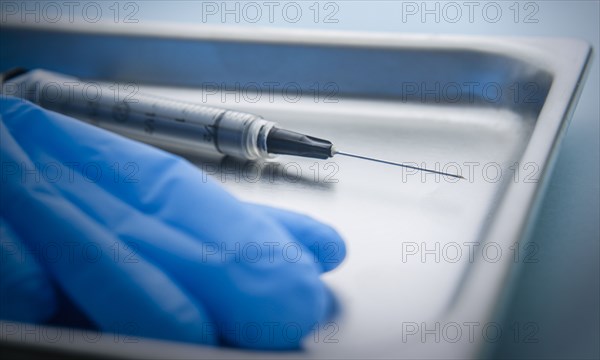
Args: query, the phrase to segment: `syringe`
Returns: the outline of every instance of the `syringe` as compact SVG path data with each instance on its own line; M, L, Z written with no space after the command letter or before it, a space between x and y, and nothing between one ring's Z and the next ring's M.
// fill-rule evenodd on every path
M122 86L83 81L67 75L38 69L29 71L11 71L3 75L2 94L24 98L45 108L90 121L94 125L153 145L186 153L215 153L248 160L266 159L271 154L283 154L322 159L328 159L337 154L459 178L463 176L337 151L330 141L279 128L275 123L253 114L169 99L139 92L133 84Z

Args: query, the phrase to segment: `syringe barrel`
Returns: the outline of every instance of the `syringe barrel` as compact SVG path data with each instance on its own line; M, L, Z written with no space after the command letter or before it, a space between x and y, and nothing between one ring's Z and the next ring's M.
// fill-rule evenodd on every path
M274 123L267 121L256 115L164 98L139 92L136 85L109 85L101 83L83 81L73 77L40 69L27 72L5 82L2 87L2 93L23 98L38 104L45 108L70 115L102 128L157 146L182 153L203 154L219 154L228 155L243 159L254 160L267 157L266 138Z

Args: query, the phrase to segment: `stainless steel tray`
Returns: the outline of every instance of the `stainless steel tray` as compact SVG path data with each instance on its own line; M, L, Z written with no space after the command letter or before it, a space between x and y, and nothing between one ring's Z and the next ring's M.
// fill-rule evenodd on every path
M134 343L115 342L110 335L90 343L78 332L54 342L22 337L22 332L2 329L2 340L16 344L47 346L65 350L138 357L307 358L464 358L480 355L501 336L514 336L514 329L501 329L494 319L509 291L510 272L521 262L535 256L535 251L526 246L527 232L557 147L577 98L591 51L590 46L578 40L550 38L506 38L309 32L164 25L106 26L4 27L2 33L2 66L42 67L86 78L141 83L143 89L198 102L249 110L291 128L333 140L341 150L460 172L469 180L459 181L346 158L319 161L282 157L267 163L249 165L232 161L190 158L240 198L303 212L334 225L348 242L348 257L342 266L323 277L339 298L339 315L306 340L302 351L287 353L249 352L141 339ZM229 90L222 94L219 90L237 88L239 99ZM293 96L299 88L303 92L298 100Z

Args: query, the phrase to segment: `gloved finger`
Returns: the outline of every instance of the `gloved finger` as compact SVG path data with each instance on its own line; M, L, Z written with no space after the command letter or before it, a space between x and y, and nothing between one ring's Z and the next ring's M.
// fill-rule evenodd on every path
M4 218L0 218L0 318L6 320L36 323L46 321L55 313L57 306L57 300L55 291L49 277L44 272L31 252L21 241Z
M50 244L61 251L62 257L50 259L42 251L38 253L37 259L58 283L65 292L102 330L133 335L215 344L215 335L207 334L204 328L210 320L201 305L180 288L177 283L160 269L142 257L138 257L133 261L114 257L114 249L126 249L125 244L107 229L59 194L32 162L13 138L2 122L0 122L2 169L7 169L17 164L28 169L29 178L23 178L22 173L2 172L3 200L0 204L0 213L22 237L28 246L42 248ZM35 218L35 226L31 226L31 220Z
M324 272L330 271L336 268L344 259L346 255L346 247L343 240L335 229L306 215L286 210L263 205L247 203L250 208L268 215L286 228L295 239L311 250L314 256L314 260L320 264Z
M256 222L252 228L260 229L263 239L253 241L218 239L207 240L203 237L195 238L151 216L140 212L113 196L102 197L103 207L87 209L88 213L113 231L138 254L149 259L176 279L192 294L205 304L215 321L207 325L206 332L220 337L228 345L256 348L293 348L298 346L300 335L307 335L313 325L329 313L332 300L330 295L318 279L312 254L307 248L291 239L283 229L276 235L276 223L270 224L271 219L263 215L242 217L234 226L243 225L254 217ZM57 185L65 197L82 208L99 197L98 192L104 191L88 183L80 182L78 187ZM314 320L309 324L303 317ZM216 223L217 228L224 228L221 224ZM285 287L284 282L291 283Z
M96 177L90 189L83 180L60 189L72 201L77 198L78 207L121 240L137 244L140 254L164 270L205 306L226 344L256 348L293 348L329 313L331 300L324 285L319 279L319 268L308 255L310 251L293 239L286 230L268 216L253 212L213 182L203 177L202 173L186 161L161 151L97 129L60 115L13 103L4 117L13 134L26 149L30 156L43 163L54 161L60 164L68 162L93 163L101 173L114 175ZM134 155L137 168L133 181L122 173L113 173L115 162L129 161ZM36 123L34 127L19 120L24 111L35 112ZM80 165L75 174L85 177L85 172ZM290 248L299 256L289 257ZM247 251L254 251L253 259L247 256Z

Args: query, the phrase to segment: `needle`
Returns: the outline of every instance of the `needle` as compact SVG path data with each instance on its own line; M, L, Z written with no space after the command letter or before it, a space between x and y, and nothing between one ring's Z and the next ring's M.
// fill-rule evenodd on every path
M376 159L359 155L338 151L334 147L331 141L310 136L295 132L274 127L270 131L266 141L267 148L269 153L278 154L284 154L324 159L330 158L337 154L360 159L396 166L447 176L460 179L466 179L462 176L418 167L405 164Z
M448 176L460 179L465 179L463 176L454 174L446 173L438 171L404 164L377 159L372 158L334 150L332 153L334 155L341 155L360 159L372 161L381 163L391 165L408 168L420 171L428 172Z

